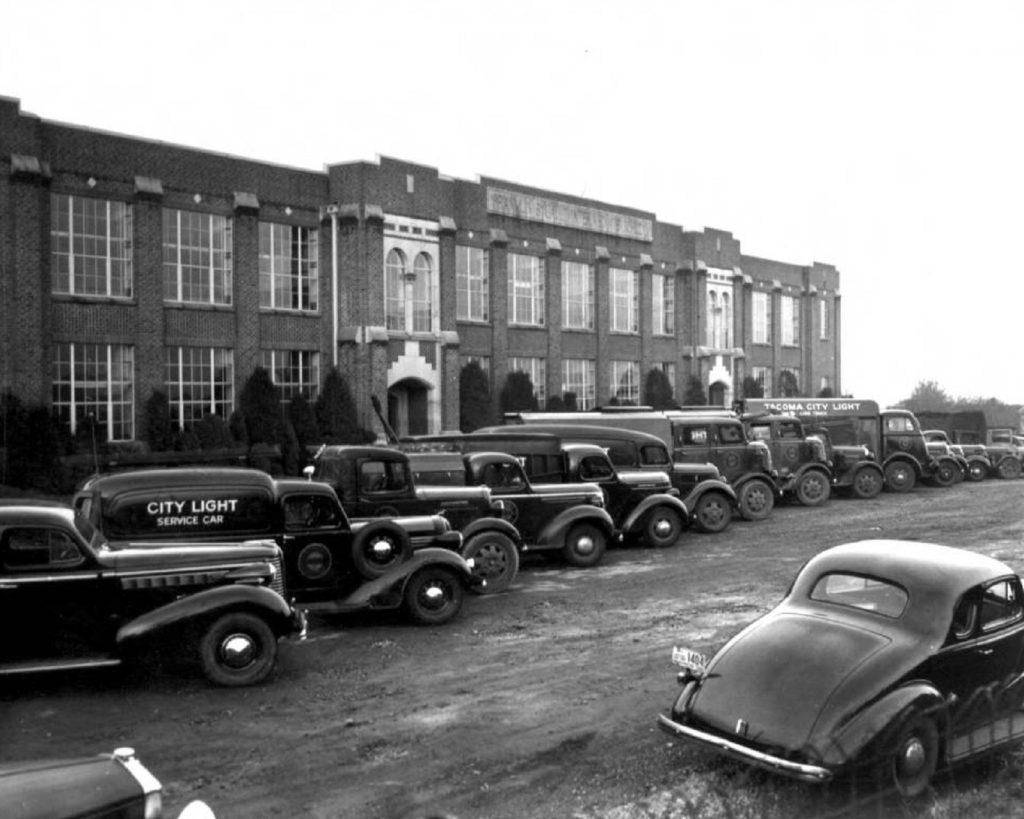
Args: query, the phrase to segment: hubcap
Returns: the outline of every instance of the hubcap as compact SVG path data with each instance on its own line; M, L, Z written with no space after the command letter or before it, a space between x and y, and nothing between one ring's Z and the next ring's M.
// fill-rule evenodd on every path
M923 744L919 738L915 737L907 741L902 750L900 757L897 761L899 773L905 776L914 776L923 770L926 760L926 752Z
M657 521L654 528L655 534L660 538L668 537L673 531L672 522L663 518Z
M394 549L392 544L387 540L378 540L372 544L371 549L373 560L378 563L387 563L394 557Z
M595 549L595 544L594 539L588 536L584 536L576 540L575 548L576 552L583 555L590 555Z
M257 651L257 646L249 635L237 633L229 635L222 641L220 654L224 664L234 669L243 669L254 661Z
M432 584L423 588L421 592L421 600L423 605L427 608L438 610L444 607L447 596L443 587L439 584Z

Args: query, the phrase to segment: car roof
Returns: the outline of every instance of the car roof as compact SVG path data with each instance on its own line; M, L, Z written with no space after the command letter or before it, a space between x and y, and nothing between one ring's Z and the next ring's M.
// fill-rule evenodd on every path
M57 501L37 499L1 499L0 504L0 523L53 522L55 517L70 525L74 522L75 510L67 504Z
M871 539L843 544L825 550L809 560L800 571L790 592L789 599L806 601L816 581L824 574L838 572L868 575L896 583L908 591L909 603L902 619L904 626L920 633L934 636L941 640L950 621L955 603L969 589L985 582L1015 574L1007 565L998 560L975 552L933 543L891 539Z
M624 427L593 425L589 423L585 426L575 425L568 421L546 423L512 424L501 426L484 427L475 431L482 433L493 433L510 432L516 434L549 434L578 438L591 436L613 438L632 441L639 444L655 444L665 448L665 442L659 437L651 433Z
M260 470L242 467L171 467L135 470L98 475L87 480L80 491L87 492L99 488L104 492L115 492L127 490L145 490L150 488L175 489L245 483L273 490L274 480L270 475Z

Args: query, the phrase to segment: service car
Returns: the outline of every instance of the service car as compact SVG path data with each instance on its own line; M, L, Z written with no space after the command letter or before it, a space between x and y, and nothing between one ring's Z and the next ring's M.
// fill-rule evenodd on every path
M1024 737L1024 597L1020 578L998 560L968 551L934 544L878 539L830 547L804 564L784 599L773 610L741 631L709 660L691 649L674 648L673 659L683 669L678 678L682 688L668 712L659 716L659 726L672 735L707 746L751 764L806 781L825 781L845 772L871 771L907 798L923 793L937 768L968 759Z

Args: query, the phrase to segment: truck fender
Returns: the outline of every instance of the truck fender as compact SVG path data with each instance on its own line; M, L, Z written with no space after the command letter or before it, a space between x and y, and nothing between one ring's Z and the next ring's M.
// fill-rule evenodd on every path
M770 475L763 473L752 473L748 472L739 477L732 483L738 496L741 488L753 480L760 480L768 485L776 496L781 495L778 479Z
M690 522L694 519L696 507L703 496L709 493L717 493L725 496L729 504L735 512L738 508L738 500L735 489L730 485L722 481L712 479L701 481L682 499L684 504L689 511Z
M904 713L911 707L936 712L939 722L939 732L943 734L948 714L943 697L933 685L924 681L911 681L868 705L823 742L821 750L824 764L840 765L851 761L875 740Z
M562 512L546 525L538 537L538 545L545 547L561 548L569 528L577 523L584 522L593 524L602 530L610 541L615 539L616 529L614 522L609 513L603 508L586 504L579 504Z
M180 625L189 621L206 620L232 609L243 609L265 616L272 629L279 635L288 632L294 619L294 613L290 605L278 594L269 587L238 584L206 589L179 599L144 614L122 625L117 631L116 642L120 647L169 627Z
M522 542L521 534L513 524L503 519L494 517L486 517L473 520L461 530L463 543L471 537L483 531L497 531L509 537L519 546Z
M643 529L648 512L655 507L668 507L673 509L679 514L681 524L686 528L690 518L689 511L683 501L672 495L662 493L650 495L644 498L633 508L620 528L621 533L630 535L635 534Z
M467 588L477 584L465 559L457 553L446 549L427 547L417 550L404 562L390 569L379 577L366 582L338 602L344 606L371 607L374 598L392 591L402 592L411 576L424 567L442 565L452 570L462 581Z
M897 453L886 458L882 465L883 471L890 464L896 462L901 462L909 464L914 471L917 478L919 479L923 477L923 468L921 463L914 457L901 453ZM930 463L934 463L933 459Z

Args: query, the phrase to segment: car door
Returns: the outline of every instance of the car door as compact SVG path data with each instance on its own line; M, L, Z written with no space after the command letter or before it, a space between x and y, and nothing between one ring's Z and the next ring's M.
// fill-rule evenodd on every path
M673 425L673 450L674 460L687 463L704 463L711 462L711 446L713 434L711 423L686 423Z
M299 595L305 602L332 599L340 588L346 588L353 582L352 539L338 502L327 494L309 491L284 494L280 499L283 515L283 532L281 543L284 559L285 586L289 593Z
M88 553L70 532L58 526L23 524L5 527L0 534L0 652L4 662L52 661L112 654L114 647L115 624L111 614L116 613L117 590L103 579Z

